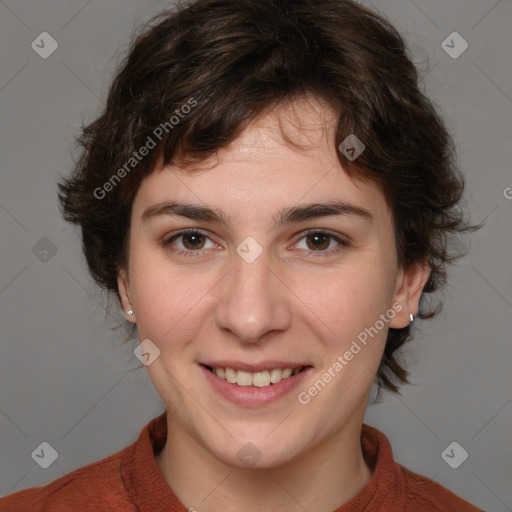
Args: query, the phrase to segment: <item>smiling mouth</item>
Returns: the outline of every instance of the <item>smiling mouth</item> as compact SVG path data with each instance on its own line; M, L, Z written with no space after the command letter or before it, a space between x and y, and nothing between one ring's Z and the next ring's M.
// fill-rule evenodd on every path
M237 384L238 386L249 387L249 386L261 388L271 386L291 377L305 370L308 366L304 366L293 368L277 368L255 372L236 370L232 368L213 367L206 365L202 365L206 368L220 379L224 380L232 384Z

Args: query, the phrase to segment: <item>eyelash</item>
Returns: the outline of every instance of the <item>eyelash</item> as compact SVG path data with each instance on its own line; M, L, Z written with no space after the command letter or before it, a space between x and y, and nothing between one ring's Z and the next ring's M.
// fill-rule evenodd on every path
M296 243L300 242L304 238L312 234L317 234L326 235L340 244L340 247L334 250L307 251L311 253L311 257L321 257L326 254L329 255L338 253L342 251L350 245L347 241L340 238L327 231L317 230L310 230L305 232L302 236ZM210 237L205 233L196 229L186 229L188 230L183 230L173 235L162 243L164 247L169 247L174 240L189 234L199 234L209 239ZM175 253L187 257L198 257L202 251L201 249L195 250L170 249Z

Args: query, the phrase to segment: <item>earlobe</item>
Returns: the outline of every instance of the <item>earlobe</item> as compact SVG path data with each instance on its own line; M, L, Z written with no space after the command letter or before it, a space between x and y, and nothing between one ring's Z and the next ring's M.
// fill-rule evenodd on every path
M118 290L122 308L124 312L125 318L130 322L135 323L135 317L133 309L129 282L126 270L123 269L119 271L117 280L118 284Z
M406 269L401 270L397 279L397 288L393 300L393 304L400 304L402 308L389 323L391 328L403 328L408 326L411 322L411 314L413 318L418 313L419 303L423 289L428 280L430 273L430 268L428 264L419 262Z

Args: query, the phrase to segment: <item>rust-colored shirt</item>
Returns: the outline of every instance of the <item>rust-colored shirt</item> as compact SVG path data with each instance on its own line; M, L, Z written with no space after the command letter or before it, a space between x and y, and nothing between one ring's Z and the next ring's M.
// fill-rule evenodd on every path
M165 443L167 431L166 412L147 424L142 430L137 441L119 452L67 474L46 485L22 490L0 499L0 512L179 512L187 512L187 508L179 501L165 481L156 463L154 455L160 451ZM412 472L393 461L391 446L383 433L363 423L361 435L361 441L365 458L372 468L373 476L366 486L352 499L334 512L483 512L435 482Z

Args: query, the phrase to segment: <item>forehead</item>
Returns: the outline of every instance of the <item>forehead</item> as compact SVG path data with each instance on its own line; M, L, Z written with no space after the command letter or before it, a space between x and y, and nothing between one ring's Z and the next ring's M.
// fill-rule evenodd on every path
M389 221L389 210L383 194L375 183L360 181L348 176L339 161L335 140L336 117L330 109L319 100L307 98L280 107L256 119L234 140L226 147L219 150L217 154L199 163L187 167L159 166L142 182L134 204L134 215L141 215L146 207L171 200L214 206L226 213L226 218L241 222L251 220L267 211L273 215L284 207L304 203L324 203L340 200L370 210L378 222L385 223Z

